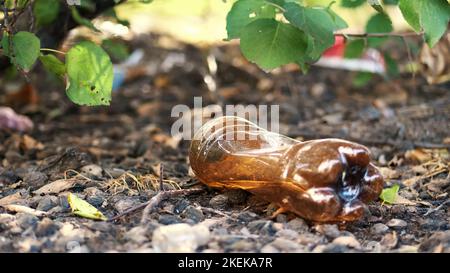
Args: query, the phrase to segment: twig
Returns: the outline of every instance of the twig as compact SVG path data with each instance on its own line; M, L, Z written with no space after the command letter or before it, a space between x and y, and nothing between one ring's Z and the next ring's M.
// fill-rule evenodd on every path
M428 216L430 214L439 210L445 205L448 203L450 203L450 199L449 199L445 201L438 206L439 207L434 208L430 208L424 215L424 216Z
M159 192L148 201L135 207L129 209L108 220L111 221L115 221L136 211L140 209L144 208L143 215L141 219L141 223L145 223L147 220L147 215L151 213L163 200L174 197L183 195L187 195L197 193L204 191L204 189L198 188L193 189L183 189L179 190L161 191Z
M347 37L361 38L378 37L399 37L403 38L405 37L420 36L424 34L423 32L415 33L417 32L407 32L405 33L365 33L357 34L337 33L333 34L336 36Z
M164 168L162 163L160 163L160 171L159 169L160 173L159 180L160 191L164 191L163 180L163 174Z

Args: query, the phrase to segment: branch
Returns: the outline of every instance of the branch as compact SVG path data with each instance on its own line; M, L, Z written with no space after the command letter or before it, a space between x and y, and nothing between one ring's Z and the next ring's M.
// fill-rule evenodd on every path
M425 33L423 32L418 32L420 33L412 32L407 32L405 33L369 33L353 34L341 33L337 33L333 34L336 36L347 37L361 38L378 37L402 37L400 38L408 37L421 36Z

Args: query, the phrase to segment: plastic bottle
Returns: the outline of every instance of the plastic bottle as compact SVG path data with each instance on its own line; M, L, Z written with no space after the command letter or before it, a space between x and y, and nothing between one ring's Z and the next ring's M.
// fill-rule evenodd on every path
M369 150L363 145L339 139L323 139L302 142L261 128L245 119L226 115L209 121L196 132L191 143L189 158L192 169L201 182L214 188L237 188L246 190L270 202L274 202L283 210L292 212L306 219L322 222L352 221L361 217L364 210L364 203L377 199L383 187L383 179L376 167L370 163Z

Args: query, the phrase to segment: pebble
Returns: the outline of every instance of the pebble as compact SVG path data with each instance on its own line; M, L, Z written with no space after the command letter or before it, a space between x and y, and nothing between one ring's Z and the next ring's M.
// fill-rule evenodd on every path
M250 251L255 249L255 243L247 240L239 240L235 242L227 246L226 245L226 250L235 251Z
M248 229L251 233L256 234L272 236L276 233L276 231L273 225L273 222L268 220L255 220L247 224Z
M86 193L86 201L92 205L96 207L101 207L105 201L106 199L106 194L102 191L95 187L89 187L84 190L84 193Z
M138 200L134 198L125 198L127 199L122 199L118 201L114 204L114 208L120 213L124 212L126 210L136 206L140 204L139 200Z
M48 218L43 218L38 224L35 230L35 232L36 236L41 237L46 237L51 236L56 233L59 229L59 226L52 221L52 220Z
M280 251L275 247L271 244L269 244L265 245L265 246L261 248L261 253L279 253Z
M374 224L371 228L371 232L375 234L383 234L389 230L389 227L382 223L378 223Z
M229 204L232 205L239 205L247 201L248 194L247 192L243 190L238 189L236 190L230 190L225 193L225 194L228 198Z
M156 252L174 252L178 253L183 252L193 252L199 247L207 244L210 238L210 233L209 229L205 226L200 224L193 226L183 223L171 225L158 227L153 233L152 239L153 247Z
M29 172L31 173L27 173L23 178L24 183L28 185L31 189L32 191L37 189L45 185L48 180L48 176L45 174L41 172Z
M400 228L400 229L405 227L407 226L407 222L403 220L394 218L394 219L389 220L386 224L388 227L395 228Z
M349 252L349 248L346 246L341 244L329 243L331 244L323 245L319 245L314 248L312 252L319 253L345 253Z
M124 238L127 240L128 240L137 244L142 244L147 241L148 241L148 237L146 235L147 229L143 226L136 226L131 229L124 234Z
M290 229L281 229L283 230L279 230L276 234L276 236L287 239L291 240L295 240L297 239L299 235L298 232Z
M84 166L81 168L81 172L85 174L86 174L92 178L101 178L103 175L103 169L99 166L95 164L91 164Z
M296 250L300 250L302 247L298 243L282 238L277 238L270 244L279 250L283 252L293 252Z
M204 219L204 215L202 211L199 209L195 207L190 205L183 211L182 216L188 219L191 219L194 223L198 223L202 221Z
M335 238L332 243L334 244L341 245L352 248L356 249L360 249L361 247L360 243L352 236L341 236L336 238Z
M183 212L190 204L190 202L189 201L185 199L180 199L182 200L178 201L174 207L173 212L177 214L179 214Z
M255 213L249 211L245 211L240 213L239 213L237 217L238 220L244 223L247 223L254 220L258 218L258 215Z
M298 232L299 233L303 233L308 231L309 229L309 228L306 222L301 218L295 218L293 219L287 223L287 226L288 228Z
M39 220L38 217L35 216L30 214L24 213L17 213L16 216L18 225L23 229L26 229L30 227L36 227L37 224Z
M39 202L36 208L37 210L44 211L48 211L53 208L57 206L58 202L58 198L55 196L44 196Z
M341 233L338 228L338 226L334 224L335 225L328 224L324 224L322 225L318 225L315 227L318 232L327 236L328 237L333 239L338 237L342 234Z
M160 216L159 214L158 222L161 224L166 225L170 225L180 223L182 222L182 220L179 216L175 215L165 214L161 214Z
M398 242L398 238L396 232L394 231L393 233L389 233L384 235L380 242L381 246L385 249L391 249L395 248Z
M229 199L227 195L223 194L219 194L210 199L209 204L212 208L219 209L224 209L228 207L229 205Z

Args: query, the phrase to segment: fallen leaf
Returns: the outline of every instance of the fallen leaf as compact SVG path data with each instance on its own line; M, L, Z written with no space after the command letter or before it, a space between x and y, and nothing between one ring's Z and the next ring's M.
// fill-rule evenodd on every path
M93 206L87 202L79 198L75 195L71 193L68 196L68 202L71 208L73 213L78 216L90 219L106 221L107 219L100 211Z
M13 204L8 204L10 205L2 205L6 210L18 213L24 213L31 214L35 216L40 217L47 215L47 213L46 212L30 208L25 206Z
M392 202L391 204L405 205L412 206L416 206L417 204L417 203L408 199L403 197L404 196L398 195L397 196L393 204Z
M428 153L425 151L421 149L413 149L415 150L410 150L405 153L405 158L413 161L417 161L421 163L428 161L432 159L432 156Z
M40 142L28 135L24 135L21 139L20 146L21 149L25 151L32 150L40 150L44 149L44 145Z
M383 167L381 167L379 168L380 172L385 179L396 179L400 177L401 175L401 173L395 170L389 168Z
M75 178L72 178L68 179L60 179L45 185L32 193L40 195L43 194L55 194L72 188L76 185L84 185L88 183L90 181L86 180L83 180Z
M396 184L389 188L383 189L381 195L380 193L380 198L385 202L393 205L398 197L398 193L400 186L397 184Z

